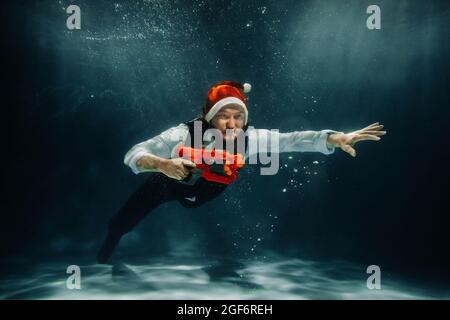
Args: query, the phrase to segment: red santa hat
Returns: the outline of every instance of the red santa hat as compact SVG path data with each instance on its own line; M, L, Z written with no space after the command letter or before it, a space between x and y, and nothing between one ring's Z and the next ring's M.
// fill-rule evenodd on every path
M248 111L246 105L247 98L244 94L251 91L251 85L247 83L242 83L230 81L223 81L213 85L209 90L207 96L205 107L203 109L203 113L204 119L208 122L224 107L236 106L242 108L245 114L245 118L244 123L247 124L248 118Z

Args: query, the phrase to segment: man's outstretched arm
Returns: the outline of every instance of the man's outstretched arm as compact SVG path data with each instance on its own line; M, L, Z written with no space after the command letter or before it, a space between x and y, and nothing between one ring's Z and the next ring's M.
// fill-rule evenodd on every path
M307 131L296 131L285 133L280 133L277 131L270 131L266 129L255 129L250 135L251 139L257 139L258 149L251 150L250 153L259 152L264 152L276 150L281 153L288 152L318 152L327 155L334 153L336 147L340 148L354 157L357 154L353 148L354 144L359 141L368 140L378 141L381 135L387 134L382 130L383 126L375 123L367 127L350 133L338 132L333 130ZM272 148L274 141L278 141L278 147L275 149Z
M333 145L327 143L330 134L339 133L339 132L327 129L318 131L306 130L308 131L297 131L282 133L278 132L278 130L254 129L249 132L249 138L251 147L248 151L250 156L256 153L266 153L270 151L271 153L302 152L317 152L328 155L334 152L335 148Z

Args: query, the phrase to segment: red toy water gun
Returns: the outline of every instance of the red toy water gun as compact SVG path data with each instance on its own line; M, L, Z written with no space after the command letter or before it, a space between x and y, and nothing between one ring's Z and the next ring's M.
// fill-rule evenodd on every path
M200 176L209 181L228 185L237 179L237 170L244 166L244 157L240 154L232 154L222 150L186 147L180 146L177 150L178 156L194 162L196 164L196 168L200 170L201 174Z

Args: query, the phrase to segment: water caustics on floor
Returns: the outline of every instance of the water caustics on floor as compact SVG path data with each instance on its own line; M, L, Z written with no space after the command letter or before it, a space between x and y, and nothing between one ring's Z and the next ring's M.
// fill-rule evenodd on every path
M233 259L215 259L170 257L172 258L154 259L138 263L124 262L107 265L90 264L80 265L81 273L81 290L68 290L66 281L70 275L66 273L67 263L55 262L37 265L25 275L16 273L0 279L0 299L155 299L159 300L172 299L274 299L410 299L449 298L450 293L437 296L431 291L415 287L382 276L381 290L371 290L367 288L368 275L365 268L345 262L316 262L298 259L275 259L268 261L248 261Z

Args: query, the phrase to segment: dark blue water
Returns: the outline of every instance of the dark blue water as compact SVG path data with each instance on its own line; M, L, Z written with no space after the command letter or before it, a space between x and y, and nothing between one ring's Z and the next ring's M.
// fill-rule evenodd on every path
M193 1L154 1L77 1L82 13L82 30L66 30L66 1L13 2L2 9L2 30L8 31L2 39L2 133L3 155L1 159L2 189L0 234L1 270L1 298L200 298L211 297L262 298L448 298L450 258L448 254L449 230L447 129L449 116L449 5L443 1L378 1L382 14L382 30L367 30L366 23L368 1ZM354 160L339 150L329 157L319 154L282 154L280 172L275 176L259 176L256 169L248 165L239 179L222 196L201 208L188 210L173 202L156 209L119 245L115 260L120 276L115 275L113 266L94 265L94 258L106 231L107 221L145 179L146 175L135 176L121 161L131 146L198 115L210 84L225 79L250 82L254 88L249 96L250 124L256 127L283 131L332 129L350 131L380 120L389 132L379 143L364 142L356 146L358 155ZM64 289L65 268L70 264L82 265L86 273L83 289L77 293ZM370 291L365 286L367 265L381 266L383 291ZM217 260L213 256L233 262L231 281L227 275L230 263L226 263L224 280L216 281L207 268Z

